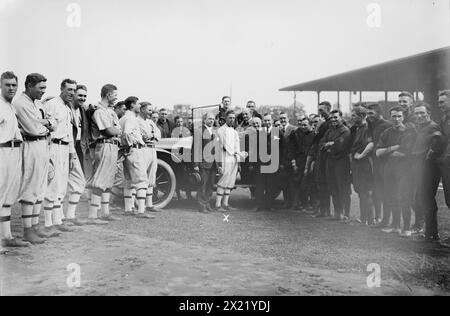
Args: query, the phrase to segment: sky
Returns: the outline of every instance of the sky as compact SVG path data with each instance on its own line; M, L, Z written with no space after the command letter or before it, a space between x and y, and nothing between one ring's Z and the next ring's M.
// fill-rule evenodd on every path
M99 101L102 84L111 83L117 85L120 99L132 95L161 107L169 107L181 103L199 106L219 103L222 96L231 94L233 105L244 106L247 100L255 100L257 104L289 105L293 104L293 93L278 91L283 87L450 45L450 0L341 0L308 0L74 0L0 0L0 28L2 36L0 52L0 71L13 70L19 77L21 90L26 74L33 72L43 73L48 79L47 96L59 94L59 84L65 78L71 78L88 86L88 102L93 103ZM316 110L316 94L304 92L297 95L297 100L305 104L309 112ZM376 14L367 8L374 2L380 10L378 28L367 21ZM336 102L336 93L324 93L322 98ZM347 93L342 102L349 98ZM377 95L367 95L376 99Z

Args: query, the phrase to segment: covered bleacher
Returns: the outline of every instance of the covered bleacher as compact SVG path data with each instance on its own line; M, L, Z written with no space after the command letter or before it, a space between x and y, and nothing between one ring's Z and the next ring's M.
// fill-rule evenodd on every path
M340 92L359 92L360 97L360 101L363 101L363 92L384 92L386 104L389 91L411 91L416 97L421 92L424 97L424 101L431 104L434 118L439 115L439 111L437 107L437 98L439 90L450 89L450 46L374 65L319 79L290 86L280 89L280 91L288 91L301 92L312 91L318 93L318 100L320 100L320 93L326 91L333 91L338 92L338 105Z

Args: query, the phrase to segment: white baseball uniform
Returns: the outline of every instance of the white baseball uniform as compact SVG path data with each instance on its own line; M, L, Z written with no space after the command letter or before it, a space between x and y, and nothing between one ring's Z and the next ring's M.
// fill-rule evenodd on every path
M55 169L55 176L49 183L45 199L50 202L62 201L66 195L69 179L69 154L75 154L71 120L71 109L65 103L61 97L57 97L48 101L44 104L47 114L56 120L56 124L53 131L51 133L50 154L50 158L53 162Z
M74 161L74 167L70 170L69 175L68 185L69 197L69 203L74 203L78 201L80 196L83 194L86 184L85 178L81 164L80 157ZM75 125L76 131L76 139L78 142L81 138L80 120L81 120L80 110L71 108L72 121L72 125L76 124ZM75 128L72 126L72 130Z
M24 92L13 102L13 106L16 111L18 122L24 137L24 141L22 155L22 163L21 186L19 199L22 204L34 205L37 202L42 202L46 193L49 159L49 146L46 138L49 134L49 130L39 121L44 118L44 109L40 106L38 102L33 102ZM57 122L50 120L54 124Z
M11 147L0 147L0 207L9 208L17 201L20 189L20 181L22 161L21 151L23 147L18 143L22 142L22 137L19 129L15 111L11 104L5 100L3 96L0 93L0 145L4 144ZM9 142L11 144L5 144Z
M157 152L155 147L156 143L161 139L161 133L159 129L153 121L149 119L143 119L142 117L138 117L138 120L142 135L147 145L144 149L144 157L147 170L148 183L150 187L154 187L156 182L157 162Z
M114 127L120 129L119 120L114 110L110 107L106 107L99 103L93 115L92 122L92 135L97 144L95 148L94 159L93 174L88 180L87 187L91 189L97 189L103 192L113 189L113 188L117 165L119 146L118 148L119 139L115 137L108 139L100 132L108 128ZM106 143L102 141L108 141Z
M239 133L231 127L225 124L219 128L217 134L219 141L220 147L222 148L220 161L221 161L223 173L221 177L218 182L218 187L219 187L225 190L231 190L235 187L236 178L238 170L238 160L239 158L238 153L240 153L240 146Z
M125 155L124 168L125 188L131 188L136 190L143 189L147 190L148 184L147 169L146 162L144 158L144 151L143 147L145 144L143 140L139 123L136 115L137 114L131 111L126 111L125 115L120 119L119 123L122 129L122 145L129 147L129 153Z

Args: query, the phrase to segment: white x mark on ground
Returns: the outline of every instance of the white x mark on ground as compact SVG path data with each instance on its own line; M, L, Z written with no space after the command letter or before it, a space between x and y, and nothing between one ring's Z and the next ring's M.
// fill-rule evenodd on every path
M227 215L223 214L224 218L223 221L228 223L229 221L229 216L231 215Z

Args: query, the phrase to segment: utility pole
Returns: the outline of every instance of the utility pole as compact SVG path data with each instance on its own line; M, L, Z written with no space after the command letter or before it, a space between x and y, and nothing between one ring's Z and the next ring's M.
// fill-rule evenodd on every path
M294 91L294 101L293 110L295 116L296 114L296 100L297 98L296 91Z

